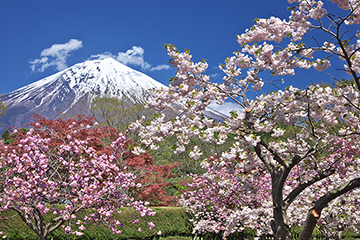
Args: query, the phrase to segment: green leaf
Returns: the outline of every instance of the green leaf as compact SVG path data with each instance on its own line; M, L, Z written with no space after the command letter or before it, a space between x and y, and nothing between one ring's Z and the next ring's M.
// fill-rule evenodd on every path
M231 118L237 118L238 116L238 115L237 111L233 110L229 112L231 113L230 114Z
M263 47L259 48L255 53L256 55L260 54L260 53L263 49Z

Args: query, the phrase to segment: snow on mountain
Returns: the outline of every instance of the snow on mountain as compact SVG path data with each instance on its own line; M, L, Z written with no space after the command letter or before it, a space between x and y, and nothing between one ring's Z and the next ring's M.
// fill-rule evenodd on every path
M131 90L137 90L156 88L166 88L166 86L156 81L150 77L144 74L134 70L122 64L111 58L108 58L103 60L87 61L73 66L60 72L16 90L7 94L2 98L4 102L9 104L10 107L21 105L35 101L38 108L47 102L56 98L61 101L68 99L70 95L74 98L71 104L75 104L88 93L93 93L97 95L104 96L113 97L121 95Z
M107 58L102 60L92 60L77 64L62 71L28 85L13 91L2 96L1 100L9 107L5 117L0 120L3 124L0 128L1 133L10 126L17 128L25 126L29 123L31 114L35 113L48 118L55 118L68 111L78 104L82 103L88 106L93 98L98 97L120 97L124 95L129 99L133 101L145 101L149 89L158 88L167 88L167 87L148 76L142 73L132 69L111 58ZM219 120L221 120L226 116L214 110L207 109L204 114ZM89 114L85 107L83 107L84 113Z

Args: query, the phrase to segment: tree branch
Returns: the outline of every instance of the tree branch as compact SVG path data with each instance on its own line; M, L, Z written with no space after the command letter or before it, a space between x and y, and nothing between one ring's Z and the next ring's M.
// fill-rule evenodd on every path
M35 227L33 223L30 219L31 218L26 218L24 213L20 210L16 209L18 208L13 207L9 208L17 212L23 221L27 225L39 236L40 233L36 227Z
M269 171L271 175L274 173L275 169L267 155L263 152L259 143L255 146L255 151L257 155L264 164Z
M299 240L306 240L311 239L312 233L321 215L321 211L327 206L327 204L336 198L344 194L349 192L354 189L360 187L360 178L355 178L344 184L339 186L336 188L328 192L315 202L314 207L309 211L305 225L303 229L299 238Z
M264 142L261 140L258 144L262 145L263 146L274 156L273 159L278 162L278 163L286 168L289 168L289 165L285 162L284 161L277 153Z

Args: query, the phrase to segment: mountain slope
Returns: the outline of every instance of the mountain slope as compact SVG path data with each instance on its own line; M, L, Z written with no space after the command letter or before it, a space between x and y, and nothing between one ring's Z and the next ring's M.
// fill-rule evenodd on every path
M87 109L90 104L91 100L97 97L120 97L124 96L134 102L144 102L149 94L149 89L156 88L165 88L167 87L146 75L130 68L122 64L111 58L106 59L87 61L75 65L67 69L23 87L2 96L1 100L8 105L8 110L6 116L0 120L3 124L0 129L1 133L10 126L17 128L25 126L29 123L31 114L36 113L47 118L55 118L61 116L61 114L74 110L75 107L80 105L84 115L90 114ZM208 109L204 114L219 120L226 116L213 110Z

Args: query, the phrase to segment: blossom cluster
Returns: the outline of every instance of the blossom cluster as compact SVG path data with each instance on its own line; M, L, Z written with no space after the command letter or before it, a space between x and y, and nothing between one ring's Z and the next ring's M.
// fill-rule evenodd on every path
M267 190L271 189L269 175L265 174L258 168L246 172L244 167L247 163L244 161L238 163L235 170L229 171L232 168L229 163L219 162L213 157L201 164L206 172L204 175L191 175L192 182L188 184L189 189L181 197L180 204L193 214L190 221L194 224L193 234L197 235L207 233L205 232L223 233L225 236L237 231L242 231L245 227L256 229L263 234L264 229L269 229L265 226L270 222L272 213L270 200L271 196Z

